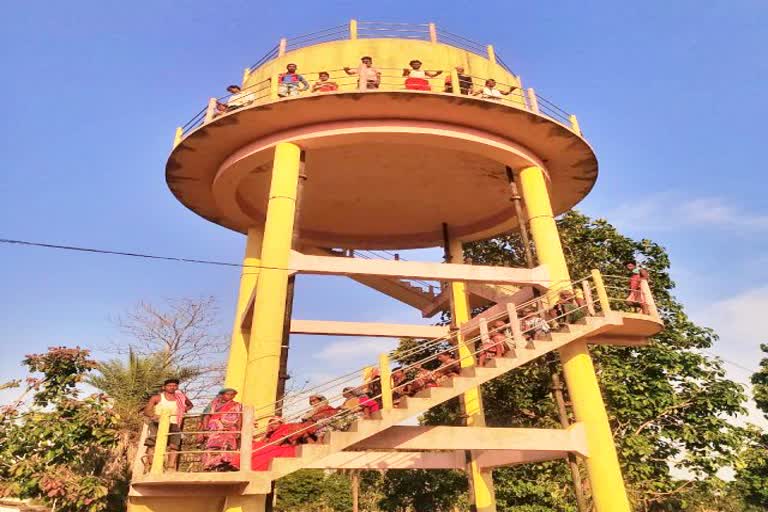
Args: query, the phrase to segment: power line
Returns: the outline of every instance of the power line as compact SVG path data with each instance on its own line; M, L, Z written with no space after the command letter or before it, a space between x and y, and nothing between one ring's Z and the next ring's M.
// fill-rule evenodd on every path
M148 254L101 249L85 247L54 244L11 239L0 239L0 243L33 247L83 252L98 254L114 255L149 259L190 263L242 268L254 268L284 270L292 270L288 269L275 267L268 267L260 265L245 265L237 263L211 260L153 255Z

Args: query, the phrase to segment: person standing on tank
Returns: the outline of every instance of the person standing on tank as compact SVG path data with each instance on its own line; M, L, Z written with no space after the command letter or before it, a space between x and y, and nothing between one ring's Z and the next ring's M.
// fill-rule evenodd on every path
M347 75L358 75L358 85L365 84L365 89L378 89L381 81L381 74L379 70L373 66L373 59L369 56L365 56L361 58L361 64L355 69L348 67L343 68Z
M192 408L193 404L186 395L178 389L180 381L176 379L168 379L164 381L160 392L150 398L143 411L144 416L150 420L149 427L149 434L145 443L147 449L147 459L151 460L157 438L160 415L165 412L170 413L170 423L167 443L168 453L168 469L175 470L177 465L178 453L181 447L181 432L184 413Z

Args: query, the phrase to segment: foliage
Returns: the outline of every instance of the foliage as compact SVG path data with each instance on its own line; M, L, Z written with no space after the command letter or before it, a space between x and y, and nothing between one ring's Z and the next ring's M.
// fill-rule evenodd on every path
M686 470L699 479L706 479L723 467L734 463L742 440L741 431L730 425L729 417L742 413L745 398L741 386L727 379L721 362L702 353L718 339L715 332L690 322L681 304L671 295L675 285L669 275L670 259L663 247L649 240L635 240L621 234L605 220L595 220L572 210L558 220L558 227L572 278L579 279L595 267L608 276L625 276L625 262L639 260L651 275L650 283L659 309L665 323L665 330L653 338L650 346L640 348L599 346L591 348L631 498L638 511L659 511L687 490L671 474L671 465ZM488 425L495 426L558 428L559 424L550 391L551 370L559 367L555 354L547 358L541 358L482 386ZM500 509L518 512L574 509L569 473L563 463L542 463L494 471ZM476 264L525 266L523 246L518 236L512 235L468 245L467 256ZM456 400L428 411L421 420L428 424L461 424ZM408 493L395 487L389 491L393 499ZM612 281L607 284L625 286L629 276Z
M0 422L0 495L24 498L37 498L61 512L99 512L119 508L119 499L125 480L125 469L114 455L121 447L117 427L119 419L102 395L92 395L80 400L77 385L95 365L87 350L76 348L54 347L44 354L27 355L23 362L31 371L43 373L43 378L27 378L28 390L33 393L32 406L24 407L20 401L3 409Z
M463 499L467 489L467 479L462 472L450 470L387 470L380 487L385 497L379 502L380 509L389 512L440 512L453 510L454 506Z
M323 512L327 511L342 512L347 512L352 510L351 486L349 476L338 472L326 474L321 470L304 469L291 474L278 480L276 488L277 501L276 512Z
M768 508L768 433L761 432L759 428L753 426L747 429L749 436L749 441L742 455L737 474L737 485L744 495L745 501L764 510ZM764 357L760 363L760 367L757 372L753 374L751 378L753 398L759 410L763 412L765 418L768 419L768 357ZM761 344L760 349L768 355L768 344Z

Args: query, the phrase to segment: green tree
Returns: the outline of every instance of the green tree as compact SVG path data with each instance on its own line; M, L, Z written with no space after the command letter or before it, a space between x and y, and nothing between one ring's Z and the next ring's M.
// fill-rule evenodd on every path
M572 279L584 277L595 267L608 276L626 276L625 262L639 260L651 275L650 283L666 328L645 347L593 346L591 350L600 381L630 496L638 511L660 511L687 491L672 475L672 466L686 470L699 479L705 479L721 468L733 463L742 440L740 430L730 425L729 417L742 413L745 397L741 386L727 379L721 361L703 354L718 338L713 331L695 324L688 318L683 307L671 294L675 286L669 275L670 261L664 247L649 240L636 240L621 234L605 220L595 220L572 210L557 221ZM482 386L488 425L493 426L559 428L555 406L550 395L551 367L559 368L556 354L541 358ZM494 472L500 510L523 512L550 510L575 511L568 470L563 463L544 463L507 468ZM511 235L469 245L466 253L476 264L525 266L523 246L518 236ZM459 424L461 420L455 400L427 412L422 419L425 424ZM627 278L622 277L608 284L626 286ZM392 489L391 497L396 500L400 489Z
M322 470L304 469L288 475L277 481L276 492L277 497L276 512L350 512L352 508L351 483L348 475L340 472L325 474Z
M378 502L381 510L389 512L447 512L452 510L455 505L466 501L467 480L462 472L450 470L388 470L385 475L380 485L384 497Z
M741 460L738 466L736 486L741 490L747 502L763 510L768 509L768 434L754 425L747 429L749 436L749 441L742 455ZM761 361L759 370L751 376L753 398L759 410L763 412L765 418L768 419L768 357L764 357ZM761 344L760 349L768 355L768 344Z
M42 377L27 378L27 392L32 393L32 403L26 407L21 400L0 410L0 496L8 496L38 499L61 512L97 512L120 509L127 476L126 469L114 454L122 448L117 428L119 419L102 395L93 395L80 399L77 386L95 365L88 352L79 348L53 347L47 353L27 355L23 363L30 371L42 373Z

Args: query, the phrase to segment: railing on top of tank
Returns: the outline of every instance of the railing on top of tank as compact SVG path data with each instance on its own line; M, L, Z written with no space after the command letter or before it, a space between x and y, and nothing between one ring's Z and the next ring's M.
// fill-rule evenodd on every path
M512 84L497 82L495 87L486 90L487 77L469 76L471 85L464 78L460 81L456 70L441 70L438 76L419 79L403 76L403 68L377 68L382 75L374 87L359 83L357 75L350 75L343 69L334 69L306 72L298 70L308 83L307 88L300 83L280 84L279 74L248 86L239 93L209 99L208 106L197 112L186 124L177 128L174 147L192 130L232 111L264 103L306 95L327 94L338 92L406 91L417 93L441 93L474 97L478 99L504 104L546 116L569 128L578 135L582 135L576 116L569 113L549 100L536 93L533 88L524 89ZM325 82L320 82L319 73L329 73L329 79ZM461 85L456 88L452 87L455 82Z
M495 52L492 46L480 43L450 32L437 28L434 23L427 23L421 24L350 20L349 23L294 37L281 39L278 45L272 48L245 72L249 73L266 63L291 51L312 45L341 40L355 39L396 38L429 41L434 43L438 42L459 48L487 58L496 63L509 72L514 73Z

